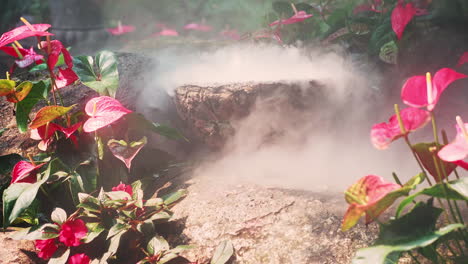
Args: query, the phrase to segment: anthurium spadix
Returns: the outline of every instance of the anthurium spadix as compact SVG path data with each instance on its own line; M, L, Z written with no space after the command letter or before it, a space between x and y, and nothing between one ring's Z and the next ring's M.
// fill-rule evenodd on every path
M467 75L459 73L449 68L443 68L436 72L432 80L430 73L427 73L426 76L414 76L408 79L403 86L401 93L401 97L404 103L413 107L427 107L428 111L432 111L437 103L443 91L453 82L459 79L468 77Z
M83 125L83 130L88 133L93 132L97 130L113 123L118 120L125 115L132 112L132 111L126 108L117 100L111 97L105 96L101 96L93 98L86 103L85 110L86 114L90 117Z
M468 169L467 163L463 161L468 155L468 123L463 123L460 117L457 116L457 134L455 140L447 145L441 149L438 153L439 158L443 160L448 162L452 162L464 168L464 169Z
M422 127L430 121L430 113L422 109L409 107L402 110L400 114L405 131L402 131L400 126L396 115L390 116L389 122L376 124L372 127L370 135L372 144L378 149L384 149L388 148L389 144L395 140L403 136L407 133L414 131Z

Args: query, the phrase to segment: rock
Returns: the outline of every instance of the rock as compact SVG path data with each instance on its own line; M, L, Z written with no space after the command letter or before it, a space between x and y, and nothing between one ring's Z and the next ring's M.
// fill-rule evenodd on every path
M248 116L257 100L270 100L270 105L276 107L283 107L286 111L287 109L300 110L309 109L315 106L318 102L319 94L323 86L313 81L301 83L274 82L276 83L241 83L210 86L187 85L176 88L174 99L179 116L184 122L186 134L193 139L216 149L222 148L227 139L235 133L232 122L236 121Z
M22 240L14 240L9 236L13 233L13 230L8 230L5 232L0 232L0 257L0 264L23 264L42 263L46 263L36 256L34 244L32 241Z
M217 245L226 240L230 240L235 248L235 263L304 264L318 263L323 264L349 263L356 249L367 245L377 236L377 226L372 224L367 228L361 224L347 232L341 232L340 227L346 204L341 196L322 193L277 189L273 189L250 184L231 186L215 184L204 181L194 180L192 185L188 189L188 196L173 208L174 213L174 221L179 222L182 233L178 242L192 244L197 246L182 255L192 261L197 260L201 263L206 263L211 257Z

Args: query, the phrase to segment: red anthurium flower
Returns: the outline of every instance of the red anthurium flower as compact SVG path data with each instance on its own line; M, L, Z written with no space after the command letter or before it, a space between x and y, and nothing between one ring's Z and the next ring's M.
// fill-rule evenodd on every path
M444 68L436 72L432 81L429 73L425 76L413 76L406 81L401 92L401 97L404 103L413 107L427 107L429 111L433 110L443 91L453 82L459 79L466 78L468 76L457 72L449 68Z
M54 123L49 123L35 129L31 129L31 133L30 138L36 140L41 140L38 146L39 150L46 151L48 147L53 140L53 136L56 131L60 131L64 133L67 139L71 137L72 141L76 140L72 134L81 126L82 122L78 122L70 127L66 128L63 127Z
M107 31L113 35L121 35L129 33L134 31L135 29L135 27L131 25L122 25L121 22L119 22L117 27L113 28L107 28Z
M458 67L466 63L468 63L468 52L464 52L462 56L460 58L457 64L457 68Z
M441 149L438 153L439 158L445 161L454 163L465 169L468 169L467 163L463 161L468 155L468 132L467 134L468 127L468 123L463 123L462 119L457 116L457 134L455 140L447 145Z
M236 29L232 30L227 29L220 32L220 36L221 36L227 39L238 40L242 39L241 38L239 34Z
M81 239L85 237L88 231L85 224L83 220L79 219L74 219L76 220L69 220L63 223L59 232L59 240L63 243L68 247L74 246L75 247L81 245Z
M413 18L416 14L417 11L413 4L411 3L404 4L403 1L398 1L397 5L396 6L392 12L391 17L392 28L393 30L396 34L398 39L402 39L401 38L403 34L404 30L408 24Z
M20 162L16 163L12 171L12 175L11 184L16 183L35 183L37 179L36 177L37 171L38 169L42 167L45 163L43 163L39 165L34 165L26 161L18 161Z
M277 27L274 31L270 30L263 30L255 33L254 35L254 39L257 39L264 38L276 40L279 44L281 44L283 43L281 38L280 27Z
M50 52L47 63L49 68L49 69L53 70L58 60L60 54L63 54L64 60L68 68L73 68L73 61L72 57L69 52L63 45L60 41L56 40L52 40L51 42L50 40ZM49 51L49 46L47 41L42 41L41 44L43 49L47 52Z
M191 23L184 26L184 29L189 30L199 31L203 32L207 32L212 30L212 27L207 25L194 23Z
M35 243L36 248L40 251L37 253L38 257L42 258L42 259L46 260L50 259L58 248L55 242L55 239L49 239L45 240L36 240Z
M47 24L34 24L30 26L35 30L33 30L28 26L26 25L18 27L10 31L5 33L0 36L0 47L2 47L16 41L33 36L49 36L54 34L45 31L51 27L51 25Z
M384 181L382 177L373 175L369 175L362 178L348 189L345 194L345 198L349 205L347 212L345 214L342 225L342 229L344 232L356 224L363 214L366 214L366 224L370 223L392 204L387 204L383 206L379 206L377 203L389 193L402 187L397 184Z
M381 9L383 2L380 0L374 0L372 4L366 3L368 4L362 4L355 7L353 11L353 15L354 13L355 15L362 12L367 12L369 11L377 13L381 13L385 12Z
M284 25L298 23L303 21L313 16L312 14L308 14L304 11L298 11L296 14L291 17L287 19L281 20L277 20L268 25L271 27L281 24Z
M132 112L132 111L126 108L117 100L111 97L106 96L102 96L93 98L86 104L85 109L86 114L91 117L84 123L83 130L88 133L96 131L97 130L113 123L125 115Z
M67 86L72 84L78 80L79 78L72 68L68 68L64 69L59 68L59 73L56 77L55 81L56 87L53 88L55 89L59 89Z
M44 57L45 56L36 53L32 46L29 50L22 48L18 47L17 49L22 56L23 58L19 60L16 60L16 64L21 68L24 68L30 65L35 62L37 64L41 64ZM6 46L4 47L0 47L0 49L9 55L10 55L16 58L19 57L17 53L13 47Z
M376 124L372 127L371 132L371 141L374 146L378 149L384 149L388 148L389 144L400 137L405 135L402 133L399 125L397 116L393 114L390 118L388 123L382 123ZM415 108L406 108L401 111L400 114L404 126L407 132L414 131L422 127L430 121L430 116L429 112L421 109Z
M112 187L112 191L124 191L128 193L128 194L132 196L133 194L133 190L131 185L128 185L124 184L121 182L120 184L114 187Z
M83 253L79 254L76 254L70 257L68 261L68 264L89 264L90 262L90 258L86 255Z

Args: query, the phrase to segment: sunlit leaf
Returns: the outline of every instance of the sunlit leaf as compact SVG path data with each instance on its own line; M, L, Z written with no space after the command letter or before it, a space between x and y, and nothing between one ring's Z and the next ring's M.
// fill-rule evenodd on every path
M32 129L40 127L54 120L59 117L63 116L64 115L71 110L74 106L67 107L61 106L46 106L42 108L36 113L36 114L35 118L31 121L30 128Z
M216 248L213 256L211 260L210 264L223 264L227 263L234 253L234 249L231 241L227 240L225 240Z
M25 81L16 87L14 92L7 95L7 100L14 103L17 103L23 100L30 92L33 86L33 83L26 81Z
M45 82L41 81L33 84L32 89L26 97L20 102L16 104L16 119L18 130L22 133L27 132L28 126L29 115L32 109L39 101L47 98L48 90L49 87Z
M64 223L67 219L67 213L61 208L55 208L51 215L51 220L56 223L59 224L60 224Z
M148 242L147 246L147 250L149 254L153 255L157 255L164 251L169 250L169 245L168 243L163 237L156 235Z
M0 82L0 96L5 96L13 92L16 84L14 81L10 80L1 79Z

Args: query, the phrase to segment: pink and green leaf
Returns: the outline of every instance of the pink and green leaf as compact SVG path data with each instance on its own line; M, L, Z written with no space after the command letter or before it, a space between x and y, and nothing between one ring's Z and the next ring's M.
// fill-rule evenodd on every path
M33 129L38 128L64 115L70 111L74 106L74 105L69 107L59 106L47 106L42 108L37 112L35 117L32 121L29 128Z
M14 92L15 91L15 87L16 83L14 81L10 80L9 80L4 79L0 80L0 96L5 96Z
M129 171L131 167L131 163L134 158L142 148L146 145L147 141L146 137L144 137L138 141L136 141L128 143L123 140L117 140L113 139L109 140L107 144L112 154L117 158L124 162Z
M7 95L6 97L9 102L17 103L21 101L29 94L32 89L33 85L34 84L28 81L24 81L26 82L23 82L15 88L15 91Z

